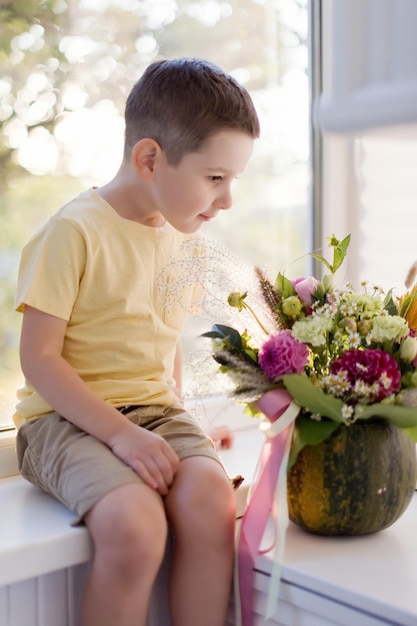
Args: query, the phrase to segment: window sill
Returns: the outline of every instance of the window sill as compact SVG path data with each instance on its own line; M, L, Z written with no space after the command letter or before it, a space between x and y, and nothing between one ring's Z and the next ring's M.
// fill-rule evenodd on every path
M87 562L91 556L91 545L87 530L83 527L72 527L73 514L59 503L25 481L18 472L15 448L16 430L0 432L0 510L8 512L0 518L0 554L2 565L0 572L0 586L39 576L61 569ZM226 424L234 433L234 443L231 449L221 451L222 459L230 476L241 474L246 479L236 493L237 517L243 516L249 488L255 473L259 452L264 438L258 427L259 421L243 415L240 407L226 397L215 397L203 401L187 400L186 405L188 410L196 416L207 429ZM25 523L30 519L30 524Z
M18 472L17 462L15 449L16 429L9 430L0 432L0 479L16 475Z
M353 626L360 624L371 626L393 625L412 626L416 625L417 611L414 591L417 584L417 573L414 556L417 549L415 522L417 514L417 499L416 495L408 510L393 526L380 533L357 537L322 537L308 533L292 524L288 528L280 591L280 602L270 624L292 624L299 623ZM8 512L0 520L0 554L2 566L0 571L0 602L10 595L17 599L23 597L23 587L1 588L5 585L53 572L52 579L39 579L40 585L57 579L58 570L88 562L92 554L92 545L85 527L70 527L73 516L60 504L19 477L0 480L0 509ZM254 592L257 619L261 619L268 591L273 561L273 552L266 549L255 561ZM263 542L265 548L274 544L273 527L268 525ZM54 584L53 591L48 597L48 602L53 602L57 588ZM12 624L28 624L27 619ZM152 624L168 623L157 619ZM240 438L239 434L236 446L239 450ZM398 585L399 578L407 584ZM66 600L64 594L59 602ZM157 604L161 606L161 595ZM234 620L226 623L235 624Z
M0 586L39 576L88 561L91 557L91 543L86 527L72 527L73 514L60 503L27 482L19 475L0 480L0 510L8 512L0 518L0 555L2 566L0 570ZM245 482L236 492L237 517L243 515L249 488L253 478L263 437L262 433L256 428L237 433L233 448L220 452L228 474L233 475L239 473L245 477Z

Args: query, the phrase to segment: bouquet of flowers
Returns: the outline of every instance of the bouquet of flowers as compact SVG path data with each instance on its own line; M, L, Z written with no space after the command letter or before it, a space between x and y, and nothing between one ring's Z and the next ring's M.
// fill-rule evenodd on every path
M246 412L256 415L260 413L257 401L271 389L285 388L300 409L294 427L289 467L294 463L298 453L305 445L317 444L327 438L342 423L348 425L358 420L367 420L379 417L390 421L417 441L417 285L400 297L395 297L391 289L386 295L378 286L371 289L364 283L362 293L355 292L349 283L343 290L335 287L333 277L344 261L350 241L350 235L340 241L334 235L327 240L334 253L332 262L317 254L311 255L322 263L328 271L320 281L312 276L291 281L279 272L274 285L258 267L256 273L264 306L268 309L274 324L272 332L264 326L248 293L231 292L227 303L239 311L246 310L264 338L260 343L253 340L254 333L248 328L241 330L217 323L204 336L212 339L213 357L220 366L220 371L230 376L234 384L233 396L246 404Z
M235 585L239 625L253 626L251 601L253 571L268 518L272 515L276 538L266 614L271 618L276 607L288 516L286 497L286 478L302 447L321 443L343 424L348 427L355 422L382 418L405 430L417 442L417 284L399 298L391 290L386 294L379 288L363 284L361 293L357 293L349 283L342 289L335 286L334 276L346 257L351 236L339 241L334 235L328 239L333 252L332 263L316 253L312 256L324 265L327 271L321 280L312 276L291 281L279 272L273 284L259 268L255 268L256 280L245 293L234 291L228 295L228 304L238 315L237 328L216 323L204 336L211 339L214 359L233 382L232 396L246 404L246 411L253 415L265 414L262 426L267 438L260 459L257 478L254 482L240 528L237 548Z

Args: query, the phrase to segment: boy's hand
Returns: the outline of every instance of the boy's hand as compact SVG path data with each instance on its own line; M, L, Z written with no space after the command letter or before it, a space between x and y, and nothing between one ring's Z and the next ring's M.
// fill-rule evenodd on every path
M230 429L226 426L221 426L213 428L209 431L209 435L215 444L217 449L230 449L233 445L233 434Z
M173 481L179 462L177 455L165 440L160 436L143 428L137 426L127 421L126 425L114 435L109 445L114 454L130 466L142 479L148 486L157 491L163 496L167 495L169 488Z

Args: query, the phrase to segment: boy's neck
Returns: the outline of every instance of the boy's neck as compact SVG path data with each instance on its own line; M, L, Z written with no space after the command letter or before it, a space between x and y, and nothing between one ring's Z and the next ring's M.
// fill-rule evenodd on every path
M146 185L140 183L137 177L129 176L129 171L122 167L113 179L104 185L96 189L101 198L107 202L120 217L137 222L150 227L162 227L166 222L164 216L157 210L152 208L152 201L147 192Z

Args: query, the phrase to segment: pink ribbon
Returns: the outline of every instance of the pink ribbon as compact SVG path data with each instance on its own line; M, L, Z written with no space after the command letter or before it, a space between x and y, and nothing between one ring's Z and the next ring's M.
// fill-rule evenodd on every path
M261 452L258 473L241 523L238 541L235 568L235 587L237 623L242 626L253 626L253 590L254 570L256 558L261 552L260 547L267 522L274 508L274 498L280 470L286 470L287 451L292 433L293 423L299 411L286 390L282 389L275 389L265 394L256 404L268 419L265 430L267 435Z

